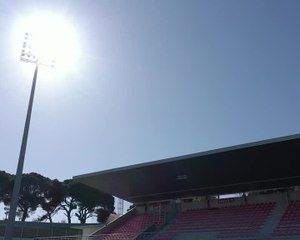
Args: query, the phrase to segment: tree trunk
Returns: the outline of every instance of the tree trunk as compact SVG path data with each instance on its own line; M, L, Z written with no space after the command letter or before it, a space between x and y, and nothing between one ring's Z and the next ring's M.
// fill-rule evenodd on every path
M52 223L52 220L51 213L48 213L48 218L50 223Z
M71 212L67 212L67 215L68 223L71 224Z
M28 214L28 210L26 207L23 212L22 218L21 220L23 223L26 219Z

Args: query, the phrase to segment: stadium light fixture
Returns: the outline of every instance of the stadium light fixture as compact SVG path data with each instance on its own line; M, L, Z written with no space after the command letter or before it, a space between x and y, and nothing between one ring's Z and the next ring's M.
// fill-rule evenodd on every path
M9 213L8 222L6 226L4 240L11 240L13 237L13 233L16 213L21 185L25 155L26 151L28 135L30 124L33 103L36 83L38 73L39 65L43 65L47 66L54 67L54 60L50 60L43 59L43 61L40 61L37 50L34 44L34 38L33 34L29 33L25 33L25 37L21 53L20 60L26 62L35 64L35 67L32 84L30 96L27 112L23 134L17 169L14 181L14 185L13 190Z
M33 63L37 65L43 65L47 66L54 67L55 63L54 59L52 58L41 56L42 55L38 48L37 49L37 45L35 37L33 34L34 33L27 33L29 32L25 33L25 38L23 44L23 48L22 48L20 60L26 62Z

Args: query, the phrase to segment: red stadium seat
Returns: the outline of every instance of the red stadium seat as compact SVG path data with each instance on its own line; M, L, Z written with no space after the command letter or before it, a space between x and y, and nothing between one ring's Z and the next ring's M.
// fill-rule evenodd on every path
M276 203L267 203L265 204L257 204L238 206L233 206L216 209L199 209L186 211L175 221L161 233L154 238L156 240L164 240L173 239L177 235L184 232L209 232L216 233L217 238L230 238L237 237L241 238L248 237L256 237L271 211L274 207Z

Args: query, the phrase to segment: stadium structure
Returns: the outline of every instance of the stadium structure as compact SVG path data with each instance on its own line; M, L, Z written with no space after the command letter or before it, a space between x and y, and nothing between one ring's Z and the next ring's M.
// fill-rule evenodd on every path
M104 225L96 224L88 226L55 226L47 229L42 224L35 232L36 239L97 240L192 240L196 239L211 240L300 240L300 134L289 136L209 151L140 164L81 175L73 177L74 181L80 182L132 203L132 208L123 215ZM19 238L29 238L33 235L32 229L36 226L32 223L31 227L19 226Z
M263 239L300 239L300 134L294 135L189 155L93 173L75 176L75 180L125 200L133 203L133 208L122 216L91 234L89 238L110 240L121 239L151 239L155 240L188 239L201 239L205 240L222 239L242 239L246 240Z

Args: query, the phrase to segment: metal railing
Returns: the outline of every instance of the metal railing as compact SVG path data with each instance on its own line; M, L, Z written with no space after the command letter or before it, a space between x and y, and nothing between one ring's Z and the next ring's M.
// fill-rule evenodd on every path
M162 232L156 232L148 231L150 232L145 231L137 236L135 232L133 233L129 232L125 233L99 234L100 235L84 236L79 235L77 236L66 236L46 237L42 237L34 238L34 240L138 240L136 239L143 240L159 240ZM263 236L255 237L246 237L244 236L238 237L218 238L217 233L215 232L207 232L185 231L175 231L171 232L167 232L171 235L171 239L178 240L189 240L193 239L210 240L222 239L227 240L299 240L300 236L272 236L272 234L267 234Z

